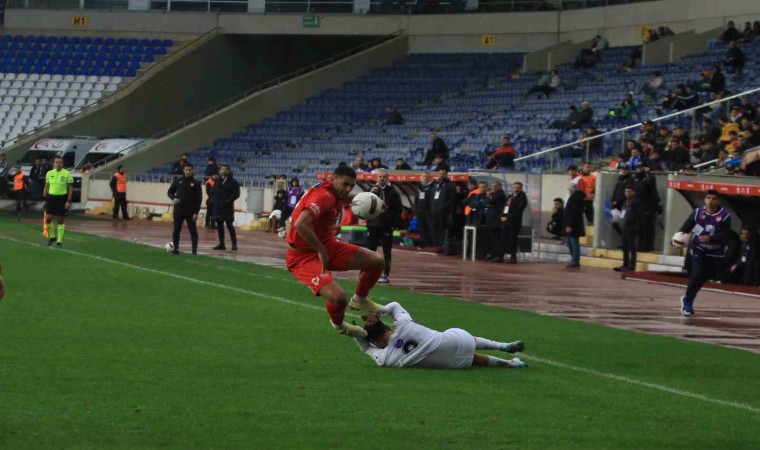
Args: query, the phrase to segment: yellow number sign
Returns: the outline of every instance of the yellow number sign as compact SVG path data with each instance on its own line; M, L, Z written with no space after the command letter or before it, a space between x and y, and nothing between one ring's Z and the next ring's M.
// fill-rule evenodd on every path
M494 46L495 44L495 35L481 35L481 46L486 47Z
M87 28L89 23L89 17L87 16L70 16L70 28Z

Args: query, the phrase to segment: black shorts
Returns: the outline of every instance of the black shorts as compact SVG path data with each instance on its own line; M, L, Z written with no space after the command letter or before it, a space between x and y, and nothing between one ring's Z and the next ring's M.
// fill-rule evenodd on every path
M68 196L66 195L61 195L57 196L53 195L49 195L47 196L45 212L50 215L62 217L66 215L66 204Z

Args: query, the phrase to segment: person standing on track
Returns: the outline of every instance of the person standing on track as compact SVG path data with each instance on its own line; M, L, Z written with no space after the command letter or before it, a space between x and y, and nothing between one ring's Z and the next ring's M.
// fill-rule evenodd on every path
M388 210L375 219L368 221L367 226L367 247L369 250L376 251L379 243L381 245L385 262L385 268L383 274L378 281L380 283L390 283L389 278L393 240L393 233L394 227L398 226L402 210L401 198L389 181L389 172L385 169L379 169L374 172L377 176L377 183L370 191L377 195L387 205Z
M377 253L355 245L339 241L335 238L336 226L343 205L351 200L352 196L351 192L356 185L356 173L350 166L339 166L333 172L332 178L313 187L301 198L291 216L292 225L287 234L288 251L286 257L287 269L303 284L310 288L314 295L326 298L325 305L332 325L339 333L354 337L365 338L366 332L363 328L343 322L347 301L346 293L342 287L334 281L331 271L360 270L359 280L350 304L350 308L369 311L375 313L388 311L383 307L367 299L369 292L382 274L385 267L384 259Z
M72 203L73 189L74 180L70 172L63 168L64 161L62 157L55 157L54 162L53 169L47 172L45 176L45 184L43 192L44 208L46 215L45 221L48 227L55 216L57 223L56 230L49 239L47 245L50 246L55 242L57 247L61 248L65 230L65 216Z
M26 199L26 195L29 188L29 179L23 172L20 165L16 165L14 168L16 172L13 178L13 197L16 202L16 209L17 219L20 221L22 204L25 211L29 211L29 207Z
M203 199L202 197L201 182L195 179L192 164L188 163L182 168L184 177L175 178L168 191L168 196L172 201L174 206L173 221L173 232L172 236L173 244L173 254L179 254L179 240L183 222L186 222L191 236L192 254L197 254L198 238L196 223Z
M120 164L117 168L117 170L113 175L110 184L114 201L113 212L112 217L115 221L118 217L119 208L121 212L123 220L130 220L127 210L127 178L124 165Z
M225 224L230 235L231 245L231 251L237 251L237 238L234 226L234 203L240 196L240 185L234 178L231 173L229 165L223 163L219 168L219 176L216 181L212 193L213 214L216 221L219 243L213 250L225 250L225 234L224 230Z

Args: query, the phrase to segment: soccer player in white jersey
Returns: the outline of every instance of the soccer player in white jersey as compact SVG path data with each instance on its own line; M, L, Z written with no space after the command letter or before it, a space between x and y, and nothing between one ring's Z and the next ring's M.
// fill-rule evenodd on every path
M442 332L436 331L414 322L408 312L398 302L391 302L384 307L389 312L362 316L365 322L364 328L367 332L367 338L354 338L361 350L373 358L379 366L402 368L406 367L446 369L461 369L477 366L512 368L524 368L528 365L517 358L508 360L492 356L474 353L476 349L502 351L508 353L522 352L525 344L521 341L504 343L473 336L466 331L458 328L452 328ZM389 313L393 318L393 328L389 327L380 319Z

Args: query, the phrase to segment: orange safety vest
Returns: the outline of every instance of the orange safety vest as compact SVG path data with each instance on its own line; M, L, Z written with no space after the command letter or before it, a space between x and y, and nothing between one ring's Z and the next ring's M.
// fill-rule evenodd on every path
M19 191L24 190L25 186L25 182L24 181L25 176L21 171L14 176L13 181L13 190L15 191Z
M213 178L208 178L204 184L209 185L210 185L213 190L215 183L215 182ZM209 200L211 196L207 195L206 195L206 200Z
M113 175L116 179L116 191L119 193L125 193L127 190L127 179L126 175L117 172Z
M471 191L468 194L467 198L471 197L469 196L477 195L481 194L481 193L480 189L475 189ZM471 212L472 208L468 205L464 207L464 214L465 216L469 216Z
M584 182L582 185L582 189L586 196L586 200L593 200L595 193L595 184L596 178L595 174L592 173L588 175L580 175L580 176Z

